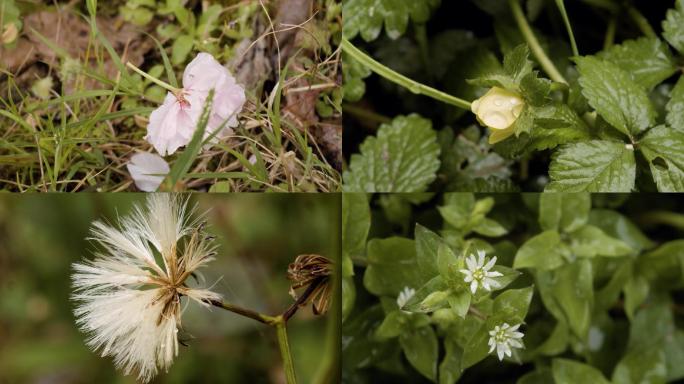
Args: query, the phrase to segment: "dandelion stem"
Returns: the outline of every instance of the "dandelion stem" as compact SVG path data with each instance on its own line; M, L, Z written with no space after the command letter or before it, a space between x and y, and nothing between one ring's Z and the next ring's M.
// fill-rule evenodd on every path
M165 82L150 75L138 68L130 62L127 62L126 65L134 71L147 79L160 86L175 94L181 93L181 89L173 86Z
M514 17L519 28L530 48L533 54L541 66L551 79L557 82L567 83L566 79L565 79L547 55L541 46L526 18L520 4L520 0L509 0L509 4Z
M463 109L470 110L470 102L453 96L413 80L389 68L375 60L363 52L346 39L342 38L341 46L344 52L348 54L353 59L359 62L377 74L407 89L416 94L421 94Z
M292 356L290 350L288 338L286 328L286 320L282 316L278 316L275 325L277 333L277 337L286 376L286 380L287 384L296 384L296 378Z
M217 300L212 300L208 302L215 306L232 312L252 319L276 328L278 343L282 358L287 384L296 384L296 378L292 356L290 350L286 327L287 320L295 313L301 303L306 301L313 291L313 289L308 289L283 315L273 316L265 315L251 310ZM322 281L311 283L310 287L321 283Z
M272 325L277 321L278 321L276 317L265 315L258 312L237 306L229 303L225 303L217 300L212 300L208 302L213 306L219 307L232 312L255 320L265 324Z

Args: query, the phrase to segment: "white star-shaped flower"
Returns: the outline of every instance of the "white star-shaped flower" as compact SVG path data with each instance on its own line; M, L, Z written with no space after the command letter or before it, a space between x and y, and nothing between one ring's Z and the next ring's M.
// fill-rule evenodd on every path
M412 288L408 287L404 287L404 288L399 294L396 302L400 309L413 297L416 291ZM401 310L404 312L408 313L409 312Z
M489 353L493 352L496 348L497 355L500 361L504 359L504 355L510 357L512 354L512 348L525 348L521 340L525 334L517 331L520 326L520 324L511 327L508 323L504 323L500 326L496 326L489 333L490 336L488 344L490 347Z
M465 275L464 281L470 284L471 293L475 294L479 286L482 286L485 290L490 291L492 287L496 288L500 286L498 282L491 278L503 276L501 273L494 271L490 272L489 270L495 265L497 258L494 257L488 261L486 260L484 251L478 250L478 259L472 254L466 259L467 269L462 269L459 271Z

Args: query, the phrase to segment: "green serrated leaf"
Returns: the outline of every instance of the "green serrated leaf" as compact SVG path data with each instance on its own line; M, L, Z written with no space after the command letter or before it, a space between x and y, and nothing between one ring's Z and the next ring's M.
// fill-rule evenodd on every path
M588 142L568 144L560 148L553 156L549 171L551 182L546 188L546 192L629 192L634 188L636 172L636 164L633 150L621 142L593 140Z
M650 90L672 75L677 69L673 58L667 46L659 39L654 37L652 38L645 37L635 40L629 40L619 45L616 45L598 54L597 57L603 60L611 62L619 67L631 76L632 80L648 90Z
M384 124L379 128L377 137L369 137L360 145L360 154L351 155L349 170L344 172L345 192L421 192L426 190L428 186L435 178L440 163L439 158L440 148L437 142L436 133L432 128L431 121L414 114L407 116L400 116L396 118L389 124Z
M667 115L666 116L666 121L669 126L679 131L684 131L684 76L681 75L671 92L670 99L666 106Z
M351 102L359 101L365 93L366 88L364 79L368 77L372 72L369 68L351 57L347 54L343 52L342 56L343 64L342 62L344 84L343 85L343 89L344 99Z
M663 37L674 47L678 50L680 54L684 54L684 0L677 0L675 9L668 10L666 17L662 24L663 30Z
M602 61L593 56L575 58L580 75L579 82L582 87L582 93L587 99L590 105L610 124L621 132L630 137L642 132L653 125L655 121L655 110L651 104L645 89L636 84L631 78L629 74L614 64L606 61Z
M662 192L680 192L684 191L684 130L680 131L666 126L659 126L649 130L639 143L641 151L649 162L650 168L659 191Z
M503 62L503 68L506 74L512 78L514 82L518 84L526 77L532 73L533 64L529 57L530 51L526 44L521 44L516 47L510 52L505 55Z
M438 6L441 0L414 1L410 0L349 0L344 3L343 8L344 21L343 32L345 38L352 39L358 34L366 41L375 40L379 35L384 24L387 36L392 39L396 39L405 33L410 18L413 22L421 23L427 21L432 10Z

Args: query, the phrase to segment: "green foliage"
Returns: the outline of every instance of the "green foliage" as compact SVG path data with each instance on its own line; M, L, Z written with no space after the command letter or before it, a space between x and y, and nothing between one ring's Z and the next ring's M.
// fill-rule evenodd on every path
M424 23L429 19L431 10L440 4L440 0L413 1L409 0L348 0L344 3L343 10L345 19L343 33L346 38L350 39L360 34L363 39L367 41L375 40L380 34L384 23L387 36L393 39L397 39L405 33L409 19L416 23Z
M641 151L648 161L655 181L660 192L674 192L684 190L684 131L664 126L658 126L649 131L643 138L640 143Z
M591 192L629 192L634 188L635 178L635 165L634 150L621 142L595 140L583 143L568 144L560 148L554 155L549 171L551 181L545 189L549 192L580 192L584 191Z
M385 196L354 195L354 201L346 203L342 217L359 217L360 232L369 234L365 249L367 257L353 259L357 297L343 325L343 383L403 382L451 384L466 376L481 382L494 382L502 377L517 383L607 383L668 382L684 378L684 369L677 362L684 354L684 332L681 328L680 296L684 281L684 244L679 223L669 228L636 225L661 205L679 212L682 204L676 196L654 200L651 196L633 195L625 199L581 193L510 194L493 197L468 193L449 193L425 196L418 205L410 205L401 222L391 222L382 202ZM500 363L495 352L490 352L490 331L504 323L520 326L524 348L514 348ZM471 269L465 258L483 252L486 262L498 257L490 271L498 272L489 291L480 285L473 291L463 271ZM680 213L660 211L665 222L674 223L667 216L682 218ZM478 231L482 223L491 222L498 231ZM605 201L612 201L611 209L604 208ZM351 241L351 247L359 249L358 241ZM523 363L522 369L506 362Z
M648 38L644 37L636 40L630 40L601 52L596 57L612 63L616 65L621 69L629 74L634 82L649 90L650 90L672 75L677 69L672 56L666 44L657 38Z
M684 2L681 0L676 0L676 8L668 11L666 19L662 23L663 31L663 35L668 42L681 53L684 53Z
M377 137L370 137L361 146L361 154L352 156L348 171L344 173L345 191L350 192L418 192L425 190L430 183L435 179L435 174L439 166L439 147L436 141L436 134L431 125L430 121L417 115L396 117L390 124L385 124L379 128Z
M587 99L590 105L596 109L597 113L616 129L630 137L638 134L651 127L655 120L655 112L644 89L640 87L630 78L630 74L616 65L606 61L601 61L593 57L576 58L576 61L580 75L579 82L582 87L582 93Z
M369 76L368 72L350 77L350 102L358 102L349 120L366 128L378 124L368 119L386 120L384 114L417 113L430 120L438 132L441 151L438 178L417 190L488 192L525 190L610 192L649 191L684 191L680 178L681 171L677 155L679 140L676 134L664 134L664 130L684 131L684 83L680 76L684 42L684 2L677 0L673 10L666 4L654 5L645 16L632 3L607 0L584 0L566 11L565 1L510 1L472 0L468 2L440 2L433 14L461 14L482 27L472 32L463 29L460 18L433 17L415 25L397 41L378 37L384 19L377 14L368 35L364 36L356 19L349 22L351 32L347 38L385 66L411 79L385 77L374 92L364 95L362 79ZM507 107L511 101L499 100L498 112L489 92L492 87L504 88L513 100L523 100L522 109ZM354 127L349 149L375 135ZM487 94L490 102L476 106L477 119L471 112L474 103ZM483 115L501 123L486 127ZM662 22L663 33L659 36L652 26ZM597 15L595 19L576 17L583 13ZM345 154L350 160L357 155L350 150ZM584 44L578 49L575 36ZM557 27L562 20L566 30ZM459 103L453 97L471 102ZM389 109L386 100L393 100Z

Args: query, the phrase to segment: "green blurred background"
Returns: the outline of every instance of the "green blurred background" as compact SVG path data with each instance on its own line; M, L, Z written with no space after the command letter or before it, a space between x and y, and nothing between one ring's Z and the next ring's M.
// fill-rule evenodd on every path
M85 240L92 221L101 218L114 222L117 215L125 216L134 203L144 204L145 194L85 194L81 195L0 195L0 384L13 383L135 383L135 378L116 371L110 358L101 358L84 345L84 335L75 326L70 295L71 263L91 256L95 245ZM220 245L218 258L203 270L208 285L218 280L213 289L224 296L224 300L269 314L281 313L292 301L288 293L287 266L298 254L317 253L339 261L340 243L340 198L336 195L277 195L253 194L210 195L191 195L191 203L197 203L200 212L208 210L209 231L214 232ZM274 329L217 308L210 311L191 303L183 314L183 335L189 338L168 373L160 373L153 383L283 383L284 379ZM339 306L336 298L326 317L313 317L310 308L301 309L288 324L290 342L300 384L336 382L339 375Z

